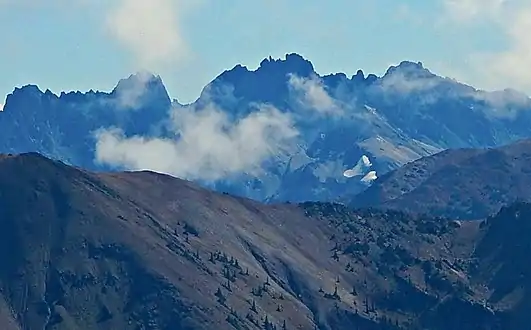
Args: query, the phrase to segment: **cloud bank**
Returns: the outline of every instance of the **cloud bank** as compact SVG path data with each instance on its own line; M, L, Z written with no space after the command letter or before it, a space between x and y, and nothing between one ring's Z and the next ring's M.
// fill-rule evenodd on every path
M344 112L336 100L327 92L320 78L304 78L290 75L288 83L298 111L284 112L271 105L260 104L248 105L254 109L246 117L236 119L220 105L232 107L236 101L232 86L228 85L217 86L215 90L204 89L201 103L185 106L177 106L170 110L168 120L173 137L158 137L126 136L122 129L116 127L102 128L95 133L96 143L95 161L100 164L132 170L151 170L191 180L198 180L213 182L243 174L258 176L264 173L264 164L276 157L288 154L300 141L300 134L296 123L314 115L340 116ZM134 84L130 87L131 93L124 93L124 106L134 106L134 102L143 92L144 84Z
M191 180L199 179L209 181L214 181L243 173L255 175L259 174L263 163L275 155L299 135L290 116L271 106L261 105L257 110L241 120L231 122L226 113L212 104L205 107L200 109L189 107L173 109L171 113L171 124L176 138L149 138L138 136L126 137L120 128L101 129L95 133L96 139L96 159L98 163L135 170L152 170Z
M315 111L319 114L324 115L331 115L335 116L343 114L343 110L335 99L329 95L325 88L323 83L319 77L314 77L306 78L291 74L288 81L289 86L295 94L298 105Z

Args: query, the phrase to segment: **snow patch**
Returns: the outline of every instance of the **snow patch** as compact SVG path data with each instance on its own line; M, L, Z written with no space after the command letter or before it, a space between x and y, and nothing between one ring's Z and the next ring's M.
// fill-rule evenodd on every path
M367 171L372 165L369 158L365 155L362 155L355 166L352 168L345 171L344 170L343 176L347 177L348 178L365 175Z
M371 183L378 178L377 177L376 171L373 170L373 171L368 172L360 181L364 183Z
M367 155L362 155L355 166L351 169L344 171L343 176L347 178L353 178L355 177L360 178L360 182L367 184L371 184L377 177L376 171L370 169L373 164L371 162Z
M369 159L366 155L363 155L361 158L362 163L363 161L364 166L370 167L371 165L372 167L372 164Z

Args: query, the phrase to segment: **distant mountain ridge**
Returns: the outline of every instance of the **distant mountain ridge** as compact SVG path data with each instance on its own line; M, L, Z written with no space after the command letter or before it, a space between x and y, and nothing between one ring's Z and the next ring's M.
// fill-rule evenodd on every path
M482 149L461 149L449 150L416 160L384 175L372 186L349 201L353 207L379 207L467 220L481 219L498 212L503 206L520 201L531 201L531 140L527 139L496 148Z
M91 91L85 93L79 92L62 92L57 95L48 90L42 92L37 85L28 85L15 89L6 99L4 110L0 114L0 150L5 153L39 152L53 158L62 160L75 165L93 169L100 168L95 162L95 147L94 132L102 127L119 126L132 135L149 135L155 133L156 126L167 118L167 113L171 105L171 101L160 77L149 74L139 73L122 80L117 85L110 93Z
M206 86L196 102L185 106L171 101L160 77L145 73L134 75L120 82L112 92L62 93L58 96L30 85L16 90L8 96L4 109L0 114L0 151L13 153L34 151L90 169L153 169L192 179L205 186L262 201L277 201L338 200L345 196L364 190L373 179L416 159L450 148L493 147L531 136L531 102L527 96L510 90L489 93L433 74L420 63L405 61L390 67L382 77L360 71L350 77L342 73L322 76L316 73L311 62L297 54L287 54L285 59L265 58L254 72L240 65L222 73ZM178 154L159 168L151 148L133 147L155 137L164 142L182 139L182 127L175 121L197 115L192 122L197 125L199 120L219 120L220 113L227 117L225 125L254 122L263 125L262 135L240 139L238 148L253 151L255 142L263 152L255 163L229 169L212 164L209 170L216 169L221 173L213 179L201 177L201 170L193 175L179 169ZM121 129L119 137L127 143L107 148L96 140L96 132L100 129ZM351 177L343 175L366 156L372 164L364 173ZM197 149L197 153L210 152L200 159L199 164L211 162L222 156L204 148L218 141L214 140ZM269 125L280 125L286 135L278 138L268 133ZM96 160L97 148L115 155ZM202 109L216 108L215 116L200 116ZM228 137L242 133L242 129L236 129ZM169 151L180 151L166 142ZM164 159L164 151L155 156ZM226 125L216 133L227 131ZM370 173L371 180L362 180Z

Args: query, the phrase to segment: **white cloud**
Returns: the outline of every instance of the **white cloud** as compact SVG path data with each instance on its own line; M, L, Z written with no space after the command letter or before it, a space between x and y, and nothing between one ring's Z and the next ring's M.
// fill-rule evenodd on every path
M443 5L450 17L454 20L465 22L469 22L478 18L483 19L487 17L491 18L499 15L500 11L503 10L507 2L506 0L444 0Z
M503 108L508 106L519 107L530 106L531 102L530 98L526 95L520 92L511 89L507 89L502 91L485 92L481 92L474 93L473 97L479 100L483 101L496 108Z
M338 105L337 101L329 95L319 77L304 78L292 74L289 77L289 85L296 95L296 99L301 106L314 110L321 114L334 115L341 115L343 112L342 108Z
M188 51L182 33L180 23L180 7L181 1L173 0L116 0L116 6L107 15L106 20L108 32L133 53L139 65L149 68L182 60Z
M506 87L516 88L527 93L531 93L531 44L529 33L531 29L531 2L527 0L444 0L446 16L456 22L464 25L479 24L488 24L498 30L505 38L507 45L504 50L496 52L484 52L470 55L468 61L473 79L479 84L489 89L502 89Z
M493 54L486 54L483 61L484 69L488 74L489 80L500 80L511 86L517 87L527 92L531 92L531 40L529 33L531 30L531 5L514 13L501 25L505 32L510 45L505 51Z
M143 95L151 76L145 72L172 72L185 64L190 59L191 51L184 37L182 19L191 9L202 4L203 0L114 0L110 10L104 13L105 18L105 31L107 35L117 41L129 52L133 59L133 65L143 73L139 74L134 84L129 84L120 90L118 97L119 105L126 109L135 109L138 101ZM89 1L84 4L89 6Z
M203 0L114 0L110 1L100 0L58 0L48 1L26 0L0 0L0 5L31 6L32 10L37 6L54 7L54 10L61 10L67 15L73 11L82 12L89 10L96 10L101 15L103 32L108 36L119 42L124 48L134 56L134 63L141 69L157 70L165 66L180 63L185 59L189 52L182 30L182 18L191 6L200 4Z
M477 91L469 96L475 99L484 102L490 106L487 115L494 118L500 118L513 119L524 109L528 109L531 105L531 99L525 94L512 89L508 89L504 90L491 92Z
M197 179L212 181L243 173L256 175L260 173L262 164L278 153L286 145L297 137L298 132L294 127L291 117L270 106L260 106L258 110L238 121L232 123L226 114L212 104L198 110L191 107L175 109L170 116L177 139L161 138L149 138L137 136L126 137L119 128L101 129L96 132L96 162L134 170L148 169L192 180Z
M409 75L400 70L397 70L385 76L385 78L381 80L381 84L378 86L386 92L396 93L403 94L408 94L414 92L430 90L439 85L443 81L440 77L432 76L423 76Z

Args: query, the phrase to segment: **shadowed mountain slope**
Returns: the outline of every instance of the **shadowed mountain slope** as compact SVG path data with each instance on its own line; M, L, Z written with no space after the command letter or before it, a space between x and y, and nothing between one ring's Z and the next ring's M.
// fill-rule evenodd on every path
M466 149L448 150L410 163L381 177L366 191L353 198L352 205L358 207L375 206L463 219L480 219L497 212L503 206L519 200L530 200L531 192L531 140L523 140L513 144L493 149Z
M0 325L5 329L332 329L503 329L506 322L516 322L524 316L517 308L512 315L495 302L485 304L490 292L500 291L498 282L488 281L477 267L477 258L474 246L496 233L478 222L461 223L442 219L413 216L393 211L354 211L338 204L307 203L299 205L263 205L253 201L207 191L189 182L150 172L95 174L52 161L34 153L0 157ZM503 262L493 257L492 267Z

